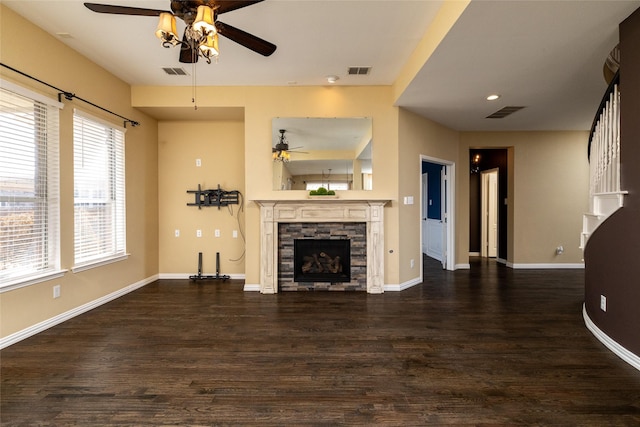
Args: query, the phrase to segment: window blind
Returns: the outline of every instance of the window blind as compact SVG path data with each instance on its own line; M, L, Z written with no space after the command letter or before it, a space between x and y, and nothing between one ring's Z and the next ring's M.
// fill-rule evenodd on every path
M59 110L62 104L5 81L0 81L2 85L0 89L0 286L52 273L60 269L59 250Z
M124 255L126 250L125 197L125 175L124 130L76 110L74 114L74 261L75 267L100 262Z

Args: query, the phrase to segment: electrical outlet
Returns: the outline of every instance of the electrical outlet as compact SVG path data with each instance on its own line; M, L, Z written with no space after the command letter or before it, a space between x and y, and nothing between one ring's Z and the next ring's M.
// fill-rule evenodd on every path
M607 310L607 305L606 296L602 295L600 297L600 307L602 311L606 312Z
M199 158L195 160L196 166L197 167L201 167L202 164L201 159L200 160Z
M220 237L221 234L219 229L215 229L214 233L215 237Z
M175 237L179 237L180 235L180 230L178 229L176 229L174 233L175 233Z
M54 286L53 287L53 298L59 298L61 293L61 287L60 285L56 285Z
M238 238L238 232L237 230L233 230L232 233L232 237L234 238Z
M413 268L414 268L415 264L415 260L413 259L411 259L410 262L410 267Z
M564 249L562 245L561 245L556 248L556 254L559 255L563 254L564 253Z
M202 230L198 229L197 231L196 229L196 237L200 238L201 236L202 238Z

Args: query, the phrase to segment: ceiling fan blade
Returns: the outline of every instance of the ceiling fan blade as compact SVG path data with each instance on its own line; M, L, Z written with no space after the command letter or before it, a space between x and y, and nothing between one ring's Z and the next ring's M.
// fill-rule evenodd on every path
M265 0L226 0L224 1L217 1L216 3L218 6L217 13L220 14L232 11L264 1Z
M219 34L251 50L264 56L269 56L277 49L276 45L230 25L217 21L215 24Z
M150 16L159 16L161 13L168 12L164 10L149 9L133 7L122 6L101 4L93 3L83 3L87 8L93 11L98 13L115 14L127 15Z
M181 45L180 48L179 58L179 62L188 64L193 63L198 63L198 56L197 47L195 47L192 41L186 41L188 40L186 36L187 29L185 27L185 33L183 38L186 42Z

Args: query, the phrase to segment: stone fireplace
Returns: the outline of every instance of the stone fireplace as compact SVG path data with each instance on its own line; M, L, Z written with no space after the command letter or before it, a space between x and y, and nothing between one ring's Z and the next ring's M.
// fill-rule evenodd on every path
M366 222L299 222L295 223L278 223L278 286L280 291L322 290L341 291L366 291L367 276L366 271Z
M260 206L261 218L261 270L260 292L267 294L276 293L283 290L359 290L371 293L382 293L384 284L384 232L383 209L388 200L350 200L328 199L310 199L306 200L256 201ZM295 240L349 240L350 257L348 281L336 280L336 276L322 280L311 277L295 277L294 256ZM323 264L328 268L331 263L325 256L332 260L334 267L336 255L342 259L344 255L339 255L320 249L315 253L319 264ZM307 262L315 263L314 254L307 254ZM347 267L345 263L341 262L343 271Z

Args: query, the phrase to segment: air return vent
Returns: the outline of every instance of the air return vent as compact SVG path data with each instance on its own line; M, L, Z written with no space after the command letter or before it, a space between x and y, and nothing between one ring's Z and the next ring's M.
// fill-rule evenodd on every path
M348 68L348 75L369 75L371 70L371 66L364 66L356 67L358 66L353 66Z
M496 119L500 119L512 114L526 107L523 106L507 106L503 108L486 117L487 118Z
M184 68L178 67L163 67L164 72L169 75L176 75L181 76L188 75Z

